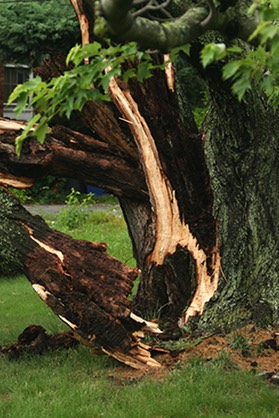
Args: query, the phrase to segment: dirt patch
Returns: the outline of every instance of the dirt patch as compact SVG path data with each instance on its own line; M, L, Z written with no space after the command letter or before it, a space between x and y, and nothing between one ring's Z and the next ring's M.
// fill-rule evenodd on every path
M222 336L214 335L204 339L200 343L193 347L188 348L179 354L179 361L186 361L195 356L208 360L219 358L221 352L229 352L232 362L242 369L247 370L255 369L260 372L267 371L274 373L279 372L279 334L274 330L266 330L258 329L253 326L248 326L226 336Z
M186 348L182 348L171 350L165 354L156 356L156 359L165 367L158 370L151 371L135 370L125 366L118 367L110 376L113 379L132 383L137 381L147 375L157 380L164 378L169 371L178 366L194 360L199 360L210 361L226 357L232 365L246 371L253 371L257 374L266 373L268 378L279 373L279 334L278 330L263 330L251 325L240 329L227 335L213 335L199 339L185 340Z

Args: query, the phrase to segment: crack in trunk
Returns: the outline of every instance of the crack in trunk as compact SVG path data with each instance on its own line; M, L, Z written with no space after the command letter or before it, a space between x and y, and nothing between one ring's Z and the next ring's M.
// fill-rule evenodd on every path
M146 178L146 182L149 190L151 203L156 216L156 237L154 247L152 251L149 255L149 264L163 265L166 256L175 252L179 246L186 248L190 253L195 263L196 273L196 288L195 293L189 307L187 308L179 322L180 326L186 325L190 317L202 314L205 303L209 301L217 289L220 269L220 257L218 252L217 243L212 253L211 265L210 272L207 266L207 255L200 247L197 239L191 232L188 224L181 220L179 208L174 190L164 172L159 156L154 139L148 126L144 118L140 113L137 104L132 97L128 89L122 90L117 83L116 79L112 79L109 88L113 99L125 119L128 121L140 154L142 158L142 163Z

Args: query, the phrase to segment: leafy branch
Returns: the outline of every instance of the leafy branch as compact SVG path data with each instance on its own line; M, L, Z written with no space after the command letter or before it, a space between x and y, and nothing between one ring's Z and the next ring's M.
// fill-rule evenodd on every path
M65 72L62 76L52 79L47 83L38 76L16 87L9 98L9 103L17 101L15 112L18 116L24 109L31 97L31 104L38 112L30 121L22 133L16 140L16 154L20 155L23 143L27 136L36 136L39 142L43 143L48 132L48 124L55 115L70 117L73 111L81 111L86 102L91 100L96 102L109 101L108 88L111 78L121 76L125 82L134 77L140 82L152 76L152 71L157 68L163 68L163 65L153 65L151 53L139 51L135 42L123 45L109 46L104 49L98 41L81 47L77 45L70 50L66 60L67 66L72 62L73 68ZM128 60L134 62L134 67L123 71L123 64ZM83 65L85 59L89 59L89 64Z
M260 23L250 37L248 41L253 42L256 38L258 46L249 51L237 46L227 47L224 43L218 44L207 44L203 49L201 53L201 60L204 68L213 62L220 61L226 58L229 60L223 67L223 78L226 80L230 79L233 81L232 88L233 92L237 95L238 99L242 100L246 92L251 89L252 83L256 83L259 89L265 93L275 108L279 106L279 27L278 23L279 13L279 0L258 0L253 3L248 13L256 15Z

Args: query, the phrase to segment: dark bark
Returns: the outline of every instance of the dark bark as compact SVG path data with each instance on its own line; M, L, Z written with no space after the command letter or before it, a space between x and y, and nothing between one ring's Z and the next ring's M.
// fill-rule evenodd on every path
M85 344L97 346L105 352L135 367L150 365L159 366L157 362L151 358L147 347L142 347L136 333L143 329L158 333L156 324L148 323L132 314L128 298L134 281L138 274L138 270L127 266L116 259L106 254L106 245L102 243L95 243L87 241L75 240L64 234L49 228L42 218L38 216L33 216L20 205L17 200L7 193L4 189L0 189L0 235L1 239L0 256L0 263L12 263L17 266L17 270L25 274L40 297L73 331L75 337Z
M139 164L136 160L124 158L115 147L109 145L89 135L72 130L61 125L57 125L53 127L43 146L38 143L36 139L27 139L24 144L20 159L15 155L14 142L18 135L17 124L5 122L7 128L3 131L4 120L0 121L0 134L1 138L0 149L0 171L2 179L8 174L17 177L25 177L31 180L50 174L60 177L78 178L89 184L95 184L118 196L147 200L148 196L143 173L140 168Z
M278 114L268 107L255 88L240 104L232 94L229 84L222 82L218 68L214 68L206 73L209 84L210 107L204 129L207 137L206 150L211 176L214 195L214 210L217 218L222 266L222 271L218 291L208 305L208 309L201 319L200 328L228 328L252 321L261 326L279 325L279 283L278 274L279 270L278 225L278 185L279 181L278 158Z
M15 360L24 354L28 354L33 355L42 354L46 352L61 349L67 349L75 347L80 343L76 340L71 332L66 332L59 334L52 335L48 335L43 327L34 325L31 325L24 330L19 336L17 342L11 345L4 346L0 347L0 353L7 355L11 360Z
M20 178L22 185L30 179L49 174L79 178L102 187L119 197L132 241L135 256L141 272L141 281L135 301L135 309L139 312L149 312L151 316L164 314L175 321L186 306L184 319L202 313L204 305L215 292L218 280L219 263L216 224L212 214L213 198L204 153L204 136L198 132L191 118L181 118L180 100L167 82L163 72L141 84L130 82L129 86L119 80L112 80L110 87L112 102L103 104L87 103L82 112L73 116L68 127L63 126L63 121L55 122L45 144L41 146L31 139L26 142L20 160L15 157L12 143L16 133L2 132L0 146L0 178L5 185ZM240 105L230 94L230 86L223 83L215 68L205 76L209 84L211 106L206 131L209 140L205 145L211 172L222 254L223 276L213 303L209 302L205 314L197 326L216 329L226 324L235 325L239 322L254 320L260 324L275 323L278 319L278 288L276 270L275 204L272 200L276 181L273 169L276 144L268 139L277 131L273 123L274 119L255 94ZM67 69L61 57L49 61L36 72L46 79L59 75ZM70 307L71 322L76 320L77 314L69 292L67 302ZM101 288L94 310L103 309L105 294ZM48 242L53 246L61 242L59 233L47 235ZM52 278L58 288L65 285L65 281L59 282L59 273ZM131 347L131 340L123 339L123 347ZM73 2L79 7L87 3L78 0ZM97 291L85 283L95 296ZM262 288L267 283L260 296L255 293ZM272 186L265 180L265 172ZM126 304L124 291L122 305ZM208 10L203 7L205 17ZM117 314L119 308L113 307Z

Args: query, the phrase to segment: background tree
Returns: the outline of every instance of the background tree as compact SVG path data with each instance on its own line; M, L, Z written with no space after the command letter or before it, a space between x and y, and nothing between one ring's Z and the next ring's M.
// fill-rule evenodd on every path
M35 133L42 139L45 133L44 123L49 116L47 109L52 105L51 113L69 114L76 109L75 117L79 119L79 132L61 125L52 127L43 146L30 139L24 143L20 159L16 158L11 142L18 135L18 126L10 125L11 131L2 135L0 167L2 182L8 184L9 180L24 176L30 179L48 173L59 175L73 174L82 179L103 187L118 196L129 230L137 263L142 272L139 289L135 301L135 309L141 312L158 312L175 322L186 307L180 324L191 323L199 328L215 329L234 326L250 320L262 325L278 324L278 309L277 226L275 192L276 184L275 157L278 146L276 139L277 116L266 104L266 99L254 88L246 83L251 91L240 104L231 92L231 83L223 80L220 63L214 64L204 70L200 63L200 53L205 43L224 36L228 39L248 39L257 26L257 21L246 14L246 9L236 1L193 5L187 2L174 1L155 10L155 16L143 18L130 14L131 1L101 1L102 12L113 31L119 38L134 39L144 46L156 47L166 52L169 48L189 42L193 43L187 61L197 69L208 85L209 111L203 128L200 133L193 119L182 82L177 77L175 85L173 75L168 66L165 72L155 69L155 75L139 84L133 77L127 83L111 76L118 75L120 66L125 66L124 79L136 73L139 79L143 68L147 77L149 69L163 62L159 56L152 61L144 55L140 56L133 50L134 46L105 50L96 44L72 51L71 58L77 66L49 85L37 79L35 102L45 118ZM67 69L61 60L53 60L37 71L46 81ZM89 2L72 1L80 20L84 15L92 22L91 10L83 9ZM106 81L112 102L97 103L88 99L101 99ZM144 58L135 71L125 60L124 52L131 58L132 51L134 59ZM165 12L178 19L164 24L157 22ZM47 101L50 88L58 94L53 102ZM213 201L210 183L214 192L214 210L218 226L218 239L215 219L212 215ZM19 89L16 94L27 94L35 85ZM200 35L213 29L218 32L205 39ZM211 176L210 182L205 160L204 147ZM100 75L110 65L106 79ZM218 244L220 248L222 267L219 283L220 258ZM84 58L91 62L84 66L80 65ZM77 92L71 101L68 91ZM94 79L92 72L94 67L98 74ZM91 87L93 81L96 86L93 94ZM209 47L210 55L217 48ZM205 314L200 317L207 302Z
M9 2L0 0L0 56L2 61L7 62L15 62L32 66L40 64L45 56L51 52L57 52L64 53L80 41L80 35L79 26L73 9L69 1L64 0L60 2L54 0L44 1Z

